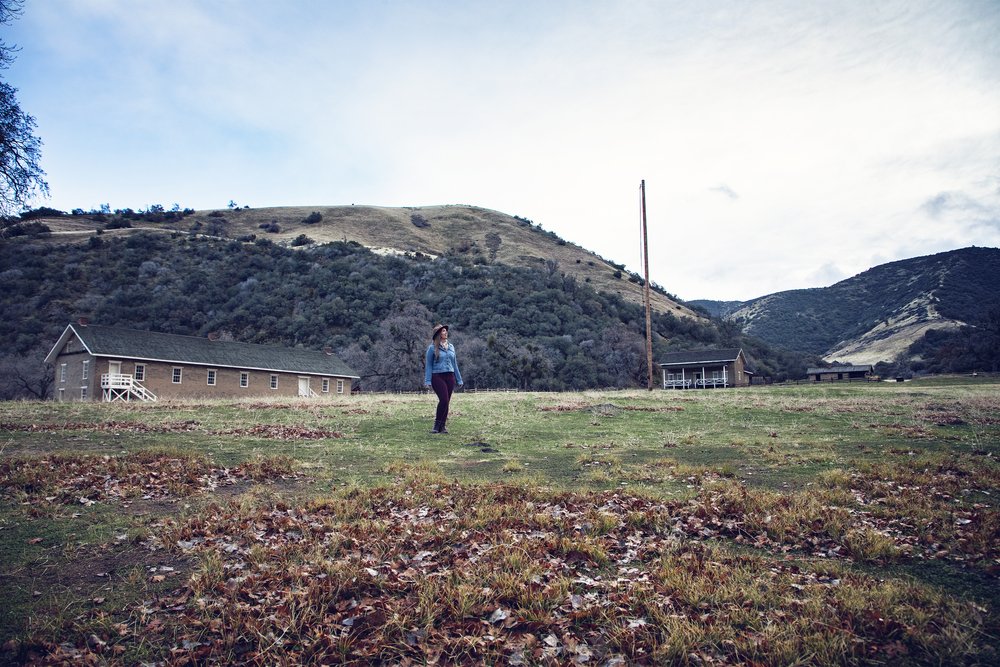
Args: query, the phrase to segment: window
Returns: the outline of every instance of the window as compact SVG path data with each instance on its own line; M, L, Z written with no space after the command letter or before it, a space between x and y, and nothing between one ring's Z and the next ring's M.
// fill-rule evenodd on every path
M134 379L141 382L145 380L145 364L136 364L135 366Z
M64 363L60 365L60 382L66 382L67 378L67 365L68 364Z
M62 403L65 399L65 389L63 388L59 388L58 391L58 401Z
M87 400L88 396L88 391L87 387L81 387L80 390L80 397L81 401L83 401Z
M217 373L216 369L207 369L207 386L215 386L216 384Z
M338 379L337 382L337 393L339 394L343 394L344 392L344 380L342 379Z
M270 377L270 388L273 389L277 389L278 387L278 376L273 374Z
M172 370L172 383L177 384L182 384L182 367L174 367Z
M64 350L67 354L73 352L74 348L74 340L73 338L69 338L66 343Z
M86 360L82 362L82 375L81 380L85 380L89 379L89 362L90 361Z
M240 372L240 387L245 388L249 386L249 372Z
M322 381L322 392L325 393L329 393L330 386L330 382L329 378L323 378Z

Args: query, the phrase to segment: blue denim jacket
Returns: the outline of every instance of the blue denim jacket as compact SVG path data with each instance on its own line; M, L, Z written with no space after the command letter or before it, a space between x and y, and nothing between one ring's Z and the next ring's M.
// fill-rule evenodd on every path
M434 346L433 342L428 348L426 353L424 385L430 385L432 373L454 372L457 383L460 385L464 384L459 369L454 345L448 343L448 350L440 350L437 360L434 357Z

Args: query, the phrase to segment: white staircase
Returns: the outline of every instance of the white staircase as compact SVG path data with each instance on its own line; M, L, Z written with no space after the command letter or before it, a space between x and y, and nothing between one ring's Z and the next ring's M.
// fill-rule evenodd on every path
M111 373L101 375L101 384L104 402L140 400L147 402L157 402L157 396L147 389L131 375Z

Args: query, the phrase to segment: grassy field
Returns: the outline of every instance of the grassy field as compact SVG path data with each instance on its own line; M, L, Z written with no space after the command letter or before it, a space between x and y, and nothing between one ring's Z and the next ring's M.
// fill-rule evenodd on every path
M1000 383L982 377L899 383L779 387L703 392L488 393L456 395L448 435L431 436L432 395L368 395L321 401L102 404L0 403L0 597L0 662L49 664L223 663L488 664L996 664L1000 642Z

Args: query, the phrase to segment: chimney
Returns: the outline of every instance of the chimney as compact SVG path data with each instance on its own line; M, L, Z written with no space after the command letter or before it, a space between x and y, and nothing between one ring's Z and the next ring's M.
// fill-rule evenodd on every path
M212 331L207 334L207 338L211 341L215 341L219 340L220 336L219 332L217 331Z
M332 347L328 346L327 346L323 348L323 352L329 356L333 356L333 351Z
M88 326L89 322L89 318L85 317L80 317L77 321L80 326L84 327Z

